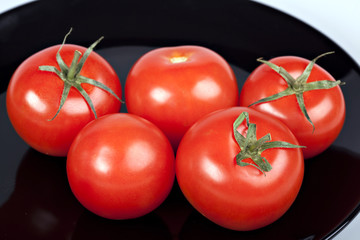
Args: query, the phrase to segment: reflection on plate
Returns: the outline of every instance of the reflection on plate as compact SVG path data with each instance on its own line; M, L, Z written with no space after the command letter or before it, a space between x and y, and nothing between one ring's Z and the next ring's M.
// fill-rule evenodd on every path
M82 0L66 2L54 0L34 2L0 15L0 120L2 157L0 163L0 238L19 238L23 237L39 239L86 239L90 236L97 236L105 231L108 237L131 236L135 239L169 239L173 238L184 239L262 239L266 238L287 239L329 239L346 225L359 211L360 190L353 187L360 167L359 129L360 115L356 105L360 103L360 95L355 92L360 88L360 69L348 55L330 40L303 23L277 11L253 2L233 0L217 1L138 1L134 0L116 1L88 1ZM344 128L336 142L320 156L306 161L304 182L298 197L288 212L276 222L262 229L248 232L235 232L218 227L196 212L184 198L176 184L168 199L156 211L140 219L125 221L111 221L100 218L86 211L74 198L68 186L65 170L65 159L45 156L31 149L18 137L7 118L5 100L7 84L15 68L28 56L43 48L60 43L71 26L75 29L67 42L88 46L102 34L106 37L95 50L109 61L117 72L123 86L130 67L141 55L156 47L189 44L200 45L213 49L231 63L241 87L249 73L259 64L255 61L259 57L269 58L282 55L296 55L311 59L324 52L334 50L336 54L320 60L319 64L329 71L335 78L347 82L346 86L342 87L347 105L347 114Z

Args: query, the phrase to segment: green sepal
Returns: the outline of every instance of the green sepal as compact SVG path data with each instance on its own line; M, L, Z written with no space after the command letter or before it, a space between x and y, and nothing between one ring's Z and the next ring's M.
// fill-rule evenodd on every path
M262 59L263 58L259 58L256 60L262 63L267 65L276 72L283 77L283 79L289 84L287 85L291 85L296 81L285 69L270 62Z
M295 93L294 90L288 87L288 88L283 91L282 91L278 93L265 98L259 100L249 105L249 107L257 104L267 102L276 100L281 98L287 96L293 95Z
M256 168L260 171L265 175L266 175L266 174L262 168L261 169L258 165L251 163L241 161L250 157L248 156L246 156L239 153L239 154L236 155L236 161L238 165L242 167L247 166L252 166ZM268 167L265 168L268 169Z
M95 118L97 118L97 114L95 110L95 108L93 104L91 99L87 93L82 87L81 84L77 84L73 85L80 93L84 98L90 107L93 113Z
M80 60L76 68L77 75L78 74L79 74L86 60L90 54L96 46L104 37L103 36L101 37L96 41L92 44L91 45L85 52L83 56Z
M303 84L305 84L306 83L309 76L316 61L320 58L327 55L335 53L334 51L330 52L327 52L320 55L315 58L311 61L310 62L307 66L303 72L297 79L297 81Z
M255 167L259 170L265 175L265 173L271 171L272 167L266 158L261 156L262 152L268 149L275 148L304 148L304 146L301 146L282 141L271 141L271 137L270 133L267 134L259 139L257 139L256 134L256 124L250 123L249 116L248 112L242 112L233 123L233 132L235 139L238 144L240 148L240 152L235 156L236 162L239 166L246 166L250 165ZM241 124L246 119L247 131L246 137L241 134L236 130ZM254 163L244 162L245 159L252 159Z
M345 82L339 81L341 80L333 81L325 80L322 80L313 82L306 83L303 87L303 92L314 90L327 89L329 89L335 87L339 85L345 85Z
M260 149L261 152L268 149L275 148L305 148L305 146L302 146L293 144L283 141L274 141L270 142L270 139L269 141L264 143L261 147Z
M61 109L64 104L67 97L72 86L72 85L66 82L64 82L64 86L63 91L61 96L60 105L56 113L53 118L48 120L48 121L52 121L59 113Z
M307 91L317 90L324 89L329 89L340 85L344 85L345 83L339 80L335 81L327 80L321 80L307 83L308 78L311 72L316 61L320 58L327 55L334 53L335 52L327 52L318 56L311 61L309 63L303 72L299 77L295 79L283 68L261 58L256 60L264 64L265 64L280 75L288 84L288 88L283 91L259 100L249 105L250 106L262 103L273 101L282 98L286 96L295 95L300 109L308 121L312 126L314 133L315 127L306 109L303 96L303 93Z
M49 122L56 118L64 104L68 96L71 86L78 90L85 100L93 113L95 118L97 118L95 108L88 94L81 85L82 83L86 83L94 86L100 88L109 93L122 103L124 103L111 89L102 83L90 78L84 77L80 73L88 57L96 46L103 38L103 37L100 38L92 44L86 50L81 58L81 52L77 50L74 53L74 57L70 66L70 67L64 62L60 54L61 50L65 43L67 38L70 34L72 30L72 27L69 32L65 36L63 41L57 52L56 57L57 62L59 66L60 70L53 66L39 66L39 70L54 73L64 82L64 87L61 96L60 104L58 109L56 113L53 118L49 119Z
M303 95L302 93L296 93L295 95L299 106L303 114L311 125L312 125L313 131L314 133L315 127L309 115L308 114L308 113L305 106Z
M242 145L243 147L246 143L246 138L242 135L236 130L244 120L246 120L246 124L249 125L249 116L247 112L242 112L244 113L240 114L238 118L234 121L233 126L233 130L234 136L237 142L241 149L242 149Z
M123 101L108 87L104 84L93 79L82 76L78 76L79 79L81 83L86 83L95 86L104 90L108 92L112 95L119 101L123 103Z
M71 34L72 30L72 28L70 28L69 32L66 34L60 47L57 52L56 57L57 62L60 68L60 70L63 74L67 75L69 68L63 60L60 54L60 52L62 48L65 44L67 37Z

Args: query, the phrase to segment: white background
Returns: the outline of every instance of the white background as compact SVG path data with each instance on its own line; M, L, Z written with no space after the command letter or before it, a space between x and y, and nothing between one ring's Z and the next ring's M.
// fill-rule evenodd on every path
M341 47L360 65L360 0L298 0L294 1L286 0L253 0L284 12L299 19L318 30L330 38ZM333 240L353 240L360 239L360 214L342 231ZM10 9L32 0L1 0L0 5L0 14Z

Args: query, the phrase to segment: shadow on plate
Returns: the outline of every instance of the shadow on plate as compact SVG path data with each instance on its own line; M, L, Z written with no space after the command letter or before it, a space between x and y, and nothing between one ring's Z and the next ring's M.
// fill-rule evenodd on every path
M7 201L0 207L0 239L69 239L79 217L84 210L73 196L67 181L66 173L65 158L54 158L40 153L30 148L24 155L17 172L14 191Z

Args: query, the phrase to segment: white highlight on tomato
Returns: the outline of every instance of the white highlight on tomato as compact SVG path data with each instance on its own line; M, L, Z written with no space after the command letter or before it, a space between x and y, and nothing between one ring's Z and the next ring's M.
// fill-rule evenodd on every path
M99 154L97 160L96 158L95 165L96 165L95 169L99 170L101 172L106 174L110 169L110 166L108 162L108 159L111 159L111 155L110 157L112 151L111 149L105 146L99 150Z
M28 104L30 106L35 110L38 112L45 112L47 107L46 105L39 97L35 92L31 91L28 91L25 97Z
M205 79L200 81L193 87L192 92L193 95L198 98L201 99L205 100L217 97L220 93L221 92L220 88L215 82L210 79Z
M330 112L326 110L329 109L331 109L333 104L332 105L331 97L330 95L326 95L315 105L310 109L308 109L308 113L313 122L320 121L323 119L329 118L328 114L327 115L324 113L329 113ZM317 127L315 131L319 131ZM324 114L317 114L319 113L323 113ZM306 106L306 101L305 104Z
M137 141L130 145L127 150L125 155L124 158L127 163L127 167L132 170L131 171L131 172L135 172L140 171L146 169L149 165L154 160L155 156L151 146L149 146L149 143L145 141Z
M271 103L267 104L269 103L260 103L262 104L258 104L258 108L262 110L263 112L267 112L277 116L278 118L283 120L286 119L286 115L279 111L274 107L273 107Z
M222 182L225 178L225 177L221 169L219 169L217 165L216 165L211 161L212 160L207 158L202 161L203 166L202 169L204 169L208 176L210 178L216 182Z
M75 94L79 96L77 97L68 97L65 102L63 107L60 112L60 115L62 112L71 115L81 115L88 112L93 116L94 116L92 112L91 111L90 107L84 98L84 96L83 98L79 92L78 92L73 88L70 90L70 94ZM99 88L92 88L91 91L87 91L94 105L94 106L99 105L101 105L101 103L105 103L107 98L107 93L103 90ZM85 90L87 90L86 87Z
M172 57L170 58L170 62L176 64L174 63L179 63L186 62L188 59L188 57L184 56L179 56L177 57Z
M156 88L154 88L150 93L151 96L156 102L160 103L164 103L168 101L171 96L171 92L170 94L167 90L160 87Z

